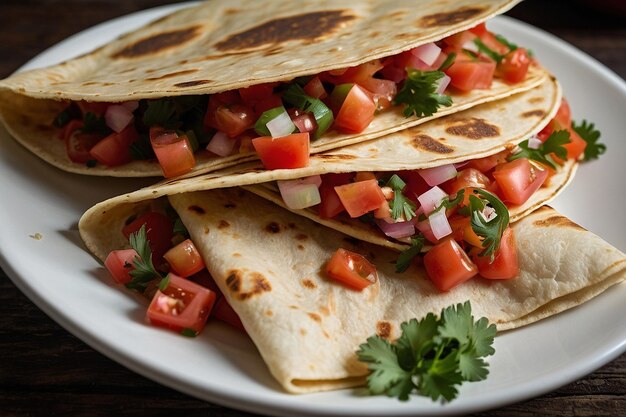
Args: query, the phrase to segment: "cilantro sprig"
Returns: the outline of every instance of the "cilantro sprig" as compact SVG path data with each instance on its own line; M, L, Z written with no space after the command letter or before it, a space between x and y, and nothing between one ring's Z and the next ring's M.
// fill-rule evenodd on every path
M579 125L575 122L572 123L572 127L581 138L587 142L584 152L584 161L589 161L597 158L606 151L606 145L598 142L601 135L600 131L596 129L594 123L583 120Z
M126 285L127 288L143 292L145 291L149 283L157 279L167 280L155 268L152 261L152 253L147 235L145 223L137 232L131 234L129 238L130 246L136 251L138 256L134 257L133 264L134 268L130 273L132 279Z
M394 197L390 202L391 216L394 220L402 218L406 221L410 220L415 216L416 204L407 198L402 192L406 186L406 184L398 175L394 174L386 184L394 191Z
M105 120L103 116L99 116L92 112L87 112L84 117L83 122L83 126L81 129L82 132L87 133L97 133L106 134L111 131L107 125Z
M505 204L495 195L483 189L475 189L469 197L469 204L471 216L471 225L472 229L478 236L483 238L482 246L484 249L478 256L490 256L492 262L496 252L500 245L502 236L509 223L509 211ZM488 221L484 218L482 213L488 203L495 211L496 215L492 219Z
M544 143L543 143L536 149L528 148L529 140L525 140L518 145L521 150L507 158L510 161L522 158L525 158L537 161L556 169L557 168L557 164L550 155L553 154L559 158L564 160L567 159L567 150L563 145L571 142L570 133L566 130L559 130L553 132Z
M401 324L402 334L396 342L392 343L377 335L368 338L366 343L360 345L357 355L360 361L367 363L371 373L366 380L371 394L384 394L406 401L415 389L419 394L430 397L434 401L452 401L458 394L458 387L465 381L475 381L484 380L488 374L488 365L483 358L494 354L493 343L497 328L484 317L475 322L471 312L471 305L468 301L463 304L454 305L443 309L439 317L430 313L420 320L414 319Z
M419 233L411 238L411 246L407 249L401 252L396 262L396 272L400 273L406 271L409 267L413 259L421 253L423 247L425 242L425 236L421 233Z
M422 71L414 69L407 69L407 77L403 86L396 96L394 102L396 104L405 104L404 114L407 118L414 114L417 117L433 115L439 108L443 106L447 107L452 105L452 100L449 96L436 93L438 82L445 74L441 71Z
M495 35L495 39L501 44L507 48L507 52L503 54L493 50L489 47L477 36L473 41L476 46L480 52L486 55L492 59L498 64L511 52L515 51L518 47L517 45L509 41L504 37L500 35Z

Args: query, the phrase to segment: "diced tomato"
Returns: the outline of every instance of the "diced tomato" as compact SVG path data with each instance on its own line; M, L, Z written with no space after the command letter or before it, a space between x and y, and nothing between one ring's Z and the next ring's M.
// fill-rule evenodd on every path
M465 216L453 215L448 220L451 227L453 231L453 238L458 242L464 241L475 247L482 248L482 240L474 231L471 225L471 221L470 217ZM467 192L469 196L469 191L467 191Z
M166 215L156 212L147 212L126 225L122 230L123 235L128 239L131 234L137 232L145 223L146 227L147 238L150 243L150 247L152 251L153 261L156 267L163 263L163 254L170 248L173 235L173 223Z
M190 239L187 239L168 250L163 256L175 273L180 276L187 277L196 273L205 268L204 262L202 258L194 244Z
M375 179L361 181L338 186L334 188L349 215L353 218L359 217L371 211L379 208L386 200L384 195L380 187Z
M335 119L335 126L340 130L345 132L360 133L368 126L373 119L376 110L376 106L373 100L367 92L355 83L345 98Z
M421 195L431 189L432 187L428 185L416 169L411 171L402 171L399 175L403 180L406 184L406 185L403 191L403 194L413 201L418 202L417 197Z
M469 187L486 189L491 183L489 178L478 170L473 168L466 168L460 171L459 171L456 177L444 183L441 187L447 194L452 195L456 193L460 190Z
M493 263L490 256L477 256L480 251L476 251L472 258L478 268L478 272L482 277L490 279L510 279L519 276L519 268L516 244L513 230L509 227L504 231L499 248L495 253Z
M82 120L74 119L72 120L71 120L59 131L58 136L61 139L65 141L69 136L71 134L75 131L82 128L84 124Z
M233 104L240 103L240 96L237 90L229 90L227 91L218 93L211 96L211 97L216 99L218 103L225 104L229 104L227 105Z
M132 158L130 151L130 145L140 137L132 123L119 133L113 133L101 140L94 146L90 149L90 155L100 163L109 166L118 166L130 162Z
M340 248L333 255L326 266L326 273L331 278L341 282L346 285L360 291L372 284L376 282L378 278L377 274L376 267L369 262L366 258L359 254Z
M263 164L266 169L286 169L299 168L307 166L309 162L310 150L310 142L309 133L297 133L278 138L273 138L269 136L260 137L252 139L252 143Z
M392 105L393 100L397 94L397 86L395 82L389 80L372 78L365 81L360 85L372 93L373 99L378 111L388 108Z
M467 168L473 168L485 174L487 173L497 165L506 161L507 156L509 152L506 150L499 153L489 156L481 158L475 159L470 160L466 167Z
M450 47L452 51L457 53L457 60L459 56L459 51L461 51L468 42L472 42L478 35L468 30L457 33L445 38L443 41Z
M438 289L442 291L447 291L473 277L478 271L476 265L471 261L467 255L455 240L451 238L447 238L430 249L423 258L424 265L428 276Z
M525 158L521 158L497 166L493 173L493 176L499 186L501 196L504 201L514 204L522 204L527 201L530 197L544 182L548 175L548 171L531 164L529 160Z
M380 72L383 78L394 82L398 83L405 79L407 74L406 69L401 67L397 66L395 61L393 57L389 57L384 60L384 68Z
M489 31L485 31L480 37L481 41L490 49L500 54L506 54L509 50L507 46L503 44L498 41L493 33Z
M319 189L321 201L318 207L318 213L322 219L329 219L334 217L345 210L345 209L337 193L334 188L334 185L327 184L323 182Z
M134 258L138 256L136 251L133 249L123 249L121 250L114 250L110 252L105 260L104 264L107 269L117 284L125 284L132 280L130 273L134 268L133 264Z
M555 130L555 124L558 131L559 128L558 123L556 123L554 119L548 123L537 135L538 138L543 142L545 142Z
M110 103L101 102L97 102L77 101L76 103L80 109L83 116L88 113L92 113L98 116L103 116Z
M425 63L419 58L415 55L409 50L401 53L393 57L395 67L403 69L405 72L407 68L411 69L428 70L430 69L430 66Z
M317 122L313 114L308 112L304 112L298 109L293 108L288 110L288 113L293 123L297 128L299 132L304 133L306 132L311 133L315 131L318 127Z
M67 155L71 161L78 163L85 163L93 159L89 151L102 139L102 135L94 133L84 133L79 130L75 130L69 133L65 141Z
M303 88L307 95L314 98L323 99L327 97L328 95L319 76L314 76Z
M348 68L341 73L333 71L325 73L321 75L322 81L327 81L336 85L348 83L361 83L373 77L375 73L382 69L383 65L380 60L376 59L357 66Z
M566 128L571 126L572 119L571 118L571 110L569 104L565 98L562 98L561 103L556 115L555 114L554 120L559 124L561 128Z
M230 305L224 297L220 297L216 302L211 312L211 316L242 331L242 332L247 333L239 317L235 311Z
M251 86L246 88L241 88L238 90L241 98L244 104L251 105L260 100L267 98L273 94L273 89L276 85L276 83L265 83Z
M571 142L563 145L563 146L567 151L567 158L569 159L578 160L584 152L588 143L585 140L581 138L575 130L570 127L567 128L570 134L570 138Z
M494 75L496 66L495 62L480 56L475 60L460 54L459 54L452 65L445 71L447 75L451 77L451 85L460 90L467 92L476 89L486 89L490 88Z
M256 102L253 107L254 108L254 112L257 118L261 116L262 113L266 111L274 108L283 106L283 103L280 97L276 94L273 94L265 98Z
M509 83L518 83L525 79L527 74L530 63L530 59L527 50L523 48L519 48L508 53L498 65L497 70L500 77Z
M201 332L211 311L217 295L210 290L170 272L168 286L162 291L158 289L151 302L147 312L147 318L154 325L168 328L179 332L189 329L197 334Z
M251 108L240 104L233 104L229 106L225 105L218 107L215 113L215 123L213 127L225 133L230 137L233 138L237 136L253 126L256 120L256 116Z
M469 29L469 31L476 35L480 37L481 36L488 32L487 31L487 30L485 22L483 22L474 27Z
M169 178L187 173L192 170L195 165L195 159L192 147L186 135L179 136L175 131L168 131L156 126L150 127L150 139L152 147L163 171L164 177Z

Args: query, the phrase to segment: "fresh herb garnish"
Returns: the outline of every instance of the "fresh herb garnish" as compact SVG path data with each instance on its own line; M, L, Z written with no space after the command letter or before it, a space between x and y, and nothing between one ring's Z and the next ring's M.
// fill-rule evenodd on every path
M103 116L98 116L92 112L87 112L84 117L83 124L81 131L85 133L100 133L105 134L110 131Z
M572 123L572 127L581 138L587 142L584 152L584 161L596 159L606 151L606 145L602 143L597 143L601 135L600 131L596 129L594 123L583 120L579 126L574 122Z
M59 128L63 127L68 124L71 120L80 118L80 111L78 107L75 103L71 103L55 117L52 124L56 127Z
M173 100L165 98L164 99L152 100L147 101L147 107L143 115L142 121L145 126L149 127L157 125L166 128L175 128L179 127L180 123L176 114L175 106Z
M196 331L190 328L183 328L180 333L182 335L186 337L195 337L199 334Z
M366 343L360 345L357 355L360 361L367 363L371 373L366 380L371 394L384 394L405 401L409 399L409 394L415 390L420 394L429 397L433 400L452 401L458 394L457 388L463 381L477 381L484 380L488 374L488 365L483 358L494 354L493 343L497 328L484 317L475 322L471 312L471 303L467 302L443 309L439 318L430 312L422 320L413 319L401 324L402 334L394 344L379 336L371 336Z
M187 229L180 218L178 216L174 222L173 231L173 235L179 234L185 237L189 237L189 233Z
M163 278L160 282L158 286L159 290L163 292L164 291L166 290L170 283L170 278L169 274Z
M432 213L438 212L442 209L450 209L458 205L463 201L464 197L465 189L461 189L456 193L454 198L450 201L450 196L445 196L442 200L440 204L434 209Z
M152 159L156 158L153 147L150 142L149 136L146 134L140 134L139 139L131 143L129 149L133 160L145 160Z
M449 68L454 62L456 58L456 52L453 52L448 55L444 61L437 70L439 71L443 71Z
M425 242L425 238L424 235L418 232L419 233L411 238L411 246L407 249L401 252L396 262L396 272L400 273L406 271L409 267L412 261L416 256L420 254Z
M481 39L477 37L473 41L474 43L477 47L480 52L486 55L496 62L498 64L504 59L505 55L499 53L491 49L485 44L483 43Z
M472 229L478 236L484 238L481 246L485 249L478 256L490 256L492 262L499 247L502 236L509 223L509 211L505 204L495 195L483 189L474 189L473 194L469 196L469 202L471 218L471 225ZM482 213L488 202L495 211L495 217L488 221L484 218Z
M292 83L283 94L283 100L304 112L312 113L317 123L317 128L313 135L313 139L317 139L330 128L334 120L333 112L321 100L308 96L300 85L296 83Z
M518 145L521 150L518 152L509 156L506 160L511 161L522 158L526 158L532 160L542 163L556 169L557 168L557 164L550 155L553 154L559 158L564 160L567 159L567 150L562 145L572 142L568 130L559 130L552 133L545 142L540 145L537 149L528 148L529 140L525 140Z
M494 36L498 42L507 47L509 52L515 51L518 47L517 45L511 42L504 37L504 36L498 34Z
M440 107L452 105L452 100L449 96L436 93L438 86L438 82L445 74L441 71L423 71L412 69L407 69L407 77L403 86L394 99L394 104L405 104L404 115L407 117L414 115L418 117L433 115Z
M132 280L126 284L127 288L143 292L151 281L162 278L162 275L156 271L152 261L152 253L147 235L145 223L137 232L131 234L129 238L130 246L139 254L134 258L133 263L134 268L130 273Z
M406 185L406 184L398 175L394 174L386 184L394 191L394 198L390 201L391 217L395 220L402 218L406 221L411 220L415 215L416 204L407 198L402 192Z

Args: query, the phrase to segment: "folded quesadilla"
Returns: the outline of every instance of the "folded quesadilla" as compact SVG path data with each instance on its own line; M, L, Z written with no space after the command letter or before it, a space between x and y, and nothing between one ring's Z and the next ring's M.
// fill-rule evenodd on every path
M511 8L517 1L459 1L452 6L440 1L422 1L417 8L414 2L391 0L376 3L376 8L363 1L342 2L341 6L325 1L304 3L264 2L251 9L246 2L212 1L175 12L87 54L52 67L19 73L0 82L0 116L10 133L32 152L63 170L90 175L133 176L192 176L261 158L267 168L306 167L309 155L379 137L452 113L536 87L549 76L524 49L486 30L484 21Z
M520 220L512 227L519 249L519 275L513 280L494 280L476 277L447 292L441 292L426 276L424 267L413 263L404 273L396 273L394 266L396 253L380 247L358 241L331 229L320 226L241 189L232 188L172 195L169 199L189 234L222 295L239 317L272 374L288 392L303 393L362 385L368 372L367 366L357 360L356 349L373 333L390 340L398 337L400 323L415 317L420 318L431 312L437 313L450 304L471 300L474 315L486 317L501 330L517 328L578 305L624 279L626 275L626 256L596 236L546 206ZM188 280L170 274L171 281L153 277L143 282L143 291L154 295L148 314L151 322L193 334L198 320L206 320L215 295ZM338 247L368 258L377 275L371 284L360 292L333 280L326 272L327 265ZM121 227L125 222L89 224L91 219L82 218L81 233L89 248L98 255L120 246L110 239L110 227ZM182 324L190 310L194 312L192 324ZM206 308L199 308L194 300L209 299ZM180 292L194 295L192 301L185 301ZM162 316L176 312L174 323ZM542 245L537 245L537 236L541 236Z

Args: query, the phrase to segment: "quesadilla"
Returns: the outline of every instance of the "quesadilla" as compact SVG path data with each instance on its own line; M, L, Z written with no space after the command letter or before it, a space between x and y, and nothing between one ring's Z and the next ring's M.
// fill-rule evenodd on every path
M363 1L344 2L340 7L331 2L287 3L265 2L251 9L245 2L211 1L174 13L126 35L90 53L52 67L21 73L0 81L0 116L11 134L35 154L63 170L89 175L134 176L192 176L258 159L278 161L267 168L305 167L309 155L380 137L452 113L536 87L548 77L524 49L486 30L484 21L511 8L517 1L461 1L452 6L440 1L422 1L417 8L413 2L392 0L376 3L376 8ZM278 157L296 146L300 156Z
M358 241L284 210L265 200L241 190L232 188L172 195L168 199L180 217L223 297L236 312L272 374L289 393L303 393L362 385L368 372L367 366L357 360L356 349L373 333L393 341L399 335L399 323L415 317L419 318L457 302L471 301L474 314L486 317L501 330L517 328L578 305L622 280L626 274L626 256L601 239L547 207L536 211L512 226L519 248L519 276L510 280L492 280L476 277L447 292L440 292L426 276L423 267L414 264L401 274L394 271L395 252ZM377 269L377 278L365 290L357 291L331 279L325 272L326 264L338 247L353 251L366 257ZM98 255L122 247L108 235L110 227L123 227L124 221L92 223L84 217L81 222L81 233L88 247ZM144 284L154 293L161 277ZM175 293L163 305L177 305ZM196 317L206 318L209 312L200 310ZM543 246L536 245L537 236L541 236Z

